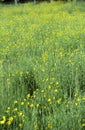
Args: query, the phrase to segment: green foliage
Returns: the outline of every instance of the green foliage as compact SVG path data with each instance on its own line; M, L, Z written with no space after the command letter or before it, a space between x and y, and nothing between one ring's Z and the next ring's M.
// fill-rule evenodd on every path
M45 3L35 5L31 3L15 6L11 5L4 6L0 6L1 9L0 14L0 130L61 130L85 130L85 68L85 41L84 43L85 35L85 15L82 4L69 3L65 4L61 2L53 2L49 4Z

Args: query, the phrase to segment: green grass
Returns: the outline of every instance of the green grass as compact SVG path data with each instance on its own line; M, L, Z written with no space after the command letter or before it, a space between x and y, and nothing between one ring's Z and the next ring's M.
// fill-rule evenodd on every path
M39 4L34 5L33 3L21 4L17 6L11 5L0 5L0 130L85 130L85 69L85 17L84 2L75 4L73 3L52 2L48 4L44 2Z

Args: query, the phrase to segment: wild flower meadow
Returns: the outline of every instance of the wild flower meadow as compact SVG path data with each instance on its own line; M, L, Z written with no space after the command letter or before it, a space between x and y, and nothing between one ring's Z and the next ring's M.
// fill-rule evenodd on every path
M46 3L45 2L34 5L33 3L21 4L17 6L11 5L0 5L0 130L85 130L85 12L84 8L85 3L81 4L56 2Z

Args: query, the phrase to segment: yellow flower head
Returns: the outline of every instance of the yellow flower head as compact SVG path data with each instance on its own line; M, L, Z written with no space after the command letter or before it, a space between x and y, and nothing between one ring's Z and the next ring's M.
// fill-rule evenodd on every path
M18 116L23 117L24 117L24 114L22 112L18 112Z
M21 102L21 105L24 105L24 102Z
M22 127L22 124L20 122L19 127Z
M59 98L57 101L57 102L59 105L62 100L62 98Z
M12 116L10 117L9 118L7 122L7 125L11 125L13 121L14 118Z
M0 124L4 124L6 121L6 116L3 116L1 122L0 120Z
M14 111L17 111L19 109L15 108L14 107Z
M60 83L58 82L54 83L57 85Z
M31 109L34 105L35 104L30 104Z
M16 100L15 99L14 104L17 104L19 102Z
M30 98L30 93L28 93L27 96L27 98Z
M36 107L39 107L39 104L36 104Z
M54 92L58 92L58 89L55 89Z
M50 100L52 99L48 98L48 102L52 101Z
M85 127L85 123L84 123L80 126Z

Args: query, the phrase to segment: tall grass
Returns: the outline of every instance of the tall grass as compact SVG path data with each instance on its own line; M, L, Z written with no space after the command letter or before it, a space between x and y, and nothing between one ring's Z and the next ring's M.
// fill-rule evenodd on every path
M85 64L85 14L82 10L82 5L73 5L72 3L62 4L53 2L48 4L47 3L43 3L35 5L31 3L15 6L12 5L0 6L0 130L62 130L85 130L85 68L84 70Z

